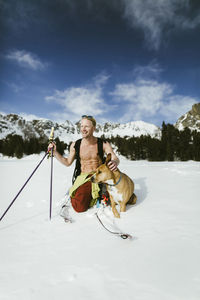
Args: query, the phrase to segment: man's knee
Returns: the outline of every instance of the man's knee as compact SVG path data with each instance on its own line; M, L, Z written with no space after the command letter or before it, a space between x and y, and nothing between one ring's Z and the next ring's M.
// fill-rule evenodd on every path
M89 205L88 201L81 201L80 199L72 198L71 199L71 203L74 210L79 213L81 212L85 212L89 207Z
M91 193L91 182L86 182L86 183L79 187L76 192L74 197L72 198L71 199L72 206L76 212L84 212L88 209L92 198Z

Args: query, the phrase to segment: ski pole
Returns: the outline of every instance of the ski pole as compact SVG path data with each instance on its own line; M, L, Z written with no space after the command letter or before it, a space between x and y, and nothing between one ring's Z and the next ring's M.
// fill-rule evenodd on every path
M53 148L51 148L51 153L50 151L49 156L51 156L51 169L50 184L50 204L49 217L51 221L52 209L52 189L53 173ZM54 140L54 127L52 127L49 139L49 143L53 142Z
M1 217L0 220L1 221L8 211L15 201L22 191L33 175L39 167L47 155L48 153L47 151L42 159L33 171L22 187L12 201L6 210Z
M51 170L50 185L50 208L49 217L51 221L52 207L52 187L53 173L53 149L51 149Z

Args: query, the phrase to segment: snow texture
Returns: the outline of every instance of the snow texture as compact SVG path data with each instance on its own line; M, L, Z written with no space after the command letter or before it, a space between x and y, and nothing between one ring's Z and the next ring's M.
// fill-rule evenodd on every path
M95 212L98 208L93 208L84 213L78 214L71 209L70 213L74 223L65 223L58 214L66 193L71 184L71 179L73 167L67 168L54 159L53 198L52 221L49 220L49 202L50 160L45 159L23 191L0 223L0 238L1 242L0 253L0 300L55 300L59 299L82 300L108 300L112 299L135 300L200 300L200 203L199 199L200 191L199 179L200 175L200 163L191 161L187 162L151 162L141 161L131 162L121 157L120 169L134 179L138 201L136 205L127 207L127 212L121 214L121 219L114 219L109 207L100 215L104 223L112 230L119 229L134 236L132 240L124 240L106 231L97 220ZM20 160L1 157L0 162L1 171L0 175L1 189L0 214L2 214L43 156L31 155Z

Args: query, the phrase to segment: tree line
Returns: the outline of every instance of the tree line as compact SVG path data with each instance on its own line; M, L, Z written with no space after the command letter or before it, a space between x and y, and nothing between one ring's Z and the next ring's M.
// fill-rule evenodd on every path
M18 135L13 135L9 134L5 139L1 140L0 141L0 153L1 153L6 156L13 157L21 158L24 156L22 155L38 154L43 151L47 151L48 145L48 139L44 140L43 138L37 138L23 139L22 136ZM66 148L67 148L67 144L66 144L58 139L60 138L56 138L55 140L57 148L57 151L62 155L63 155Z
M126 137L122 138L118 136L116 137L112 137L106 140L115 145L119 153L127 158L131 160L137 160L160 161L185 161L189 160L200 161L200 132L192 131L188 128L183 129L185 130L180 131L170 124L166 124L163 122L162 126L161 135L161 139L153 138L150 136L130 137Z
M189 160L200 161L200 132L192 131L188 128L180 131L170 124L165 124L163 121L161 133L161 139L153 138L151 136L129 137L128 136L123 138L119 136L109 138L101 137L116 146L118 153L131 160L167 161L177 161L175 160L185 161ZM48 139L36 138L24 139L18 135L13 135L9 134L4 140L0 140L0 151L3 155L20 158L24 155L28 155L45 151L47 151L48 143ZM65 149L69 148L70 144L69 145L56 138L55 140L57 147L57 151L63 156Z

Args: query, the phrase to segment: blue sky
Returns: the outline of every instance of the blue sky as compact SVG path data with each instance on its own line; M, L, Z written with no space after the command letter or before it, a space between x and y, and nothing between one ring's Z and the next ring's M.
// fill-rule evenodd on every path
M192 105L200 101L200 2L196 0L78 0L0 0L1 15L0 20L1 31L0 40L0 111L4 113L16 113L29 117L33 116L58 121L69 120L76 123L83 114L94 115L98 122L110 121L123 123L131 121L143 120L160 126L162 121L173 123L184 113L191 109Z

